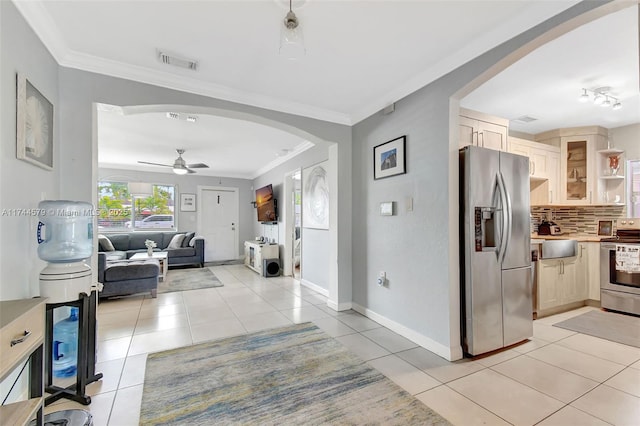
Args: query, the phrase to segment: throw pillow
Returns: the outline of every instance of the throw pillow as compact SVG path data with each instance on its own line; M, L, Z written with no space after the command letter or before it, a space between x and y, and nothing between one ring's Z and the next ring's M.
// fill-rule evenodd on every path
M109 238L105 236L100 234L98 237L99 249L99 251L107 252L110 251L115 251L115 249L112 243L109 239Z
M178 234L174 235L169 244L167 248L170 249L176 249L181 248L181 245L185 237L185 234Z
M204 240L204 237L200 236L195 236L194 239L193 237L189 243L189 247L195 247L195 244L196 240Z
M189 247L189 245L190 241L194 238L195 234L195 232L189 232L185 234L185 237L182 243L182 247Z

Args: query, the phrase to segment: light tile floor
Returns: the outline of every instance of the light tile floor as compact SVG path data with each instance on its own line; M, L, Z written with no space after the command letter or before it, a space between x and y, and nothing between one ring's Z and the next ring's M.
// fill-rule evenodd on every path
M640 425L640 349L553 327L554 323L593 309L588 307L534 321L534 339L517 347L483 358L450 363L371 320L352 311L338 313L326 307L326 298L286 277L262 278L242 265L210 267L225 287L163 294L154 299L142 295L101 302L98 309L98 363L95 370L104 374L104 379L87 387L93 403L87 407L63 399L45 408L45 413L72 408L88 409L93 413L95 426L138 425L147 353L300 322L311 321L399 385L456 425L636 425Z

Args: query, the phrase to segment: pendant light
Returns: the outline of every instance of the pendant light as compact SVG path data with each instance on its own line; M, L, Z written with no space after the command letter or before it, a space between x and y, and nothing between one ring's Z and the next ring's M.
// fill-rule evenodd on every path
M292 10L292 0L289 0L290 6L289 11L284 19L284 25L281 30L280 45L279 54L288 59L297 59L303 57L306 53L302 29L300 28L298 18Z

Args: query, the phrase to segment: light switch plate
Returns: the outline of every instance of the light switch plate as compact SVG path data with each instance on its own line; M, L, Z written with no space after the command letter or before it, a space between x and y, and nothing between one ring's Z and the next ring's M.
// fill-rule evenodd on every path
M383 216L392 216L393 214L393 202L383 202L381 203L380 204L380 214Z

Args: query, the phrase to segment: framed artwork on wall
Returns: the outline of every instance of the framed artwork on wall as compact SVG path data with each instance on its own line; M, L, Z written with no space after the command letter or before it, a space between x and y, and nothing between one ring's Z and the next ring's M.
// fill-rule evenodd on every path
M329 229L329 187L327 171L329 161L325 161L302 170L302 184L303 188L302 199L302 222L304 228Z
M188 212L191 211L191 212L196 211L196 194L184 193L180 195L180 210Z
M17 139L16 144L16 154L17 158L28 162L48 170L53 170L53 104L33 86L29 80L23 75L17 73L17 96L16 103L17 107L16 128Z
M406 173L405 146L406 140L406 136L402 136L374 147L373 151L374 161L374 180L380 179Z
M599 220L598 223L598 235L601 236L612 236L613 234L613 221L611 220Z

